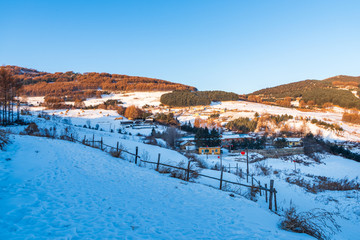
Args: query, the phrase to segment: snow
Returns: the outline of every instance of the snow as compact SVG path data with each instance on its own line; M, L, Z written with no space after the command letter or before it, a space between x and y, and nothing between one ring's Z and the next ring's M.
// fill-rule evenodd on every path
M326 155L325 159L321 159L322 163L318 164L315 163L311 165L307 166L301 164L297 164L297 170L301 171L304 174L310 174L318 176L324 176L332 178L341 179L345 178L354 179L360 176L360 163L347 159L337 156L330 155ZM272 168L284 171L285 170L294 170L294 163L290 161L286 161L275 159L270 158L265 160L265 164L272 167Z
M259 163L250 163L250 173L255 174L255 178L264 183L269 183L270 179L274 179L276 188L278 192L278 204L280 208L280 213L292 203L301 211L310 211L315 208L322 208L332 212L340 213L344 218L336 218L342 228L342 232L336 234L333 239L357 239L360 233L360 229L356 226L360 219L359 191L327 191L313 194L298 186L285 182L286 177L291 176L305 178L311 181L313 179L308 175L321 176L337 179L347 178L350 180L359 179L360 171L360 163L337 156L324 155L319 164L303 155L292 156L310 163L310 165L296 164L297 172L294 171L294 164L290 159L282 158L272 158L266 159L258 153L250 152L249 157L250 161L257 159ZM273 223L278 222L278 217L268 216L267 205L261 198L257 203L249 202L241 197L229 198L228 194L214 190L208 190L199 184L209 185L215 188L219 187L218 181L201 177L195 180L198 184L181 182L175 179L167 178L163 181L167 184L174 183L176 187L172 186L168 188L178 189L186 186L185 195L191 190L199 196L180 196L160 187L159 192L164 193L167 198L172 197L181 198L182 202L171 199L175 204L198 206L200 210L190 208L189 216L196 227L194 232L186 232L182 235L174 230L167 230L168 224L164 224L166 231L160 230L160 224L150 227L149 223L157 220L144 217L146 223L139 219L139 215L133 214L138 222L145 225L147 229L157 229L155 235L146 235L142 228L142 235L124 235L124 238L142 238L179 239L205 238L210 236L210 232L214 233L217 238L224 236L228 238L242 239L238 236L230 236L225 233L225 229L231 233L231 226L235 229L235 224L244 227L252 226L250 232L255 238L245 234L243 238L268 239L275 239L278 233L284 234ZM160 139L156 139L163 147L144 144L144 137L150 134L152 129L135 129L120 125L120 120L114 120L120 116L113 110L70 110L66 112L62 110L44 110L52 117L47 121L36 117L38 112L44 109L40 107L32 107L35 116L23 116L29 121L34 121L42 128L56 127L58 134L66 127L70 127L72 133L81 139L85 136L88 139L92 139L93 133L98 141L102 136L104 143L114 146L119 142L122 147L131 152L135 152L135 147L139 147L140 156L145 160L156 161L160 152L161 162L176 164L189 161L183 154L164 148L167 144ZM360 141L360 128L356 125L346 124L340 121L344 110L336 107L326 112L316 111L303 112L293 109L240 101L233 102L219 102L205 108L204 107L171 109L181 121L193 121L199 114L203 119L207 119L208 115L216 111L221 112L220 119L227 116L228 120L240 117L254 117L255 112L262 114L291 114L295 117L287 122L291 127L298 128L302 126L303 122L299 117L316 118L331 123L337 123L346 130L340 134L330 130L326 130L308 122L307 127L311 132L316 133L321 130L324 137L329 140ZM43 139L30 144L30 140L26 137L16 137L16 141L10 147L8 153L0 154L0 160L1 166L11 166L8 170L2 171L1 179L11 179L12 184L21 184L22 175L29 179L35 178L44 171L56 171L51 161L45 160L45 155L32 163L31 172L30 167L12 166L15 162L14 159L21 159L26 157L13 157L21 153L30 159L40 156L44 151L34 152L42 146L49 150L49 156L55 159L59 159L57 163L71 159L70 163L78 160L68 154L76 155L87 163L99 164L94 158L99 158L99 161L111 162L115 160L94 150L80 145L76 148L79 152L72 149L73 144ZM187 212L184 208L180 211L183 215L178 215L172 210L173 206L161 199L156 199L154 186L148 185L143 181L156 184L162 182L157 177L165 178L149 170L136 168L124 162L116 162L122 166L112 165L112 170L119 173L111 172L110 176L104 177L104 181L110 178L116 182L124 181L136 190L147 192L153 190L149 195L153 201L171 208L169 213L157 207L159 213L150 211L149 214L161 214L163 220L175 216L183 219ZM272 222L266 230L270 233L257 237L258 231L250 224L248 225L246 214L249 206L260 208L259 214L259 219L265 218ZM126 105L144 106L145 102L151 105L159 101L160 93L153 94L147 93L130 93L122 98ZM236 153L223 152L222 160L225 167L232 166L232 172L237 165L245 173L246 165L246 157ZM112 233L119 230L110 230L112 222L105 225L105 221L116 222L112 217L106 216L107 212L105 208L98 207L104 216L99 217L94 214L89 216L94 224L98 221L110 239ZM14 197L6 202L14 209L24 204L22 197L28 198L31 203L37 199L39 204L40 198L36 198L37 195L15 195L23 190L19 187L13 190ZM211 168L221 160L216 156L196 155L201 159ZM240 178L233 173L224 173L224 179L235 182L239 181L246 182L246 180ZM208 220L208 218L214 218L215 215L233 222L228 226L222 226L218 221ZM221 202L220 206L235 208L236 213L226 210L226 214L220 213L221 209L212 206L215 202ZM265 176L257 169L256 164L263 164L271 169L270 175ZM205 168L202 173L210 176L219 177L221 172ZM97 179L103 186L119 190L119 186L128 189L125 185L112 185ZM92 174L96 179L101 177L91 171L98 171L97 166L90 169L85 173L81 175L88 178L87 174ZM103 131L74 126L69 123L79 126L87 125L88 121L92 127L98 125ZM80 238L86 238L83 232L79 233L75 230L68 236L76 236ZM145 193L141 197L146 207L151 208ZM11 128L13 132L18 133L24 129L24 126ZM120 95L113 94L105 97L113 99L121 99ZM129 161L135 157L123 153L123 158ZM185 226L180 220L170 220L174 224ZM119 177L133 178L137 185ZM157 131L164 131L167 127L161 126L155 126ZM101 103L107 99L90 99L90 101ZM118 201L123 200L122 196L118 196L116 191L113 195ZM105 195L110 194L94 187L95 191ZM199 222L195 221L194 212L199 212ZM357 146L353 146L351 151L356 152L360 151ZM143 204L137 198L140 194L134 196L139 206ZM168 110L154 107L153 112ZM111 204L118 206L123 204L112 200ZM95 234L94 231L103 231L90 228L89 234ZM14 210L11 216L15 219L19 217ZM193 201L204 202L204 210L200 205ZM28 150L21 148L22 144L30 146ZM296 239L299 235L295 234L287 239ZM7 162L3 160L7 156L13 159ZM1 222L0 227L7 225L11 230L10 225ZM7 199L0 196L0 204ZM91 227L81 225L80 229L86 229ZM207 196L208 191L216 191L217 197L214 192ZM93 180L89 180L91 184L98 186ZM244 209L238 209L239 205L244 205ZM130 173L126 173L121 168L127 169ZM105 170L101 170L105 175L109 175ZM74 184L74 186L82 189L80 185ZM84 151L88 152L91 156L85 155ZM70 183L76 180L66 179ZM247 188L242 188L241 192L245 192ZM232 200L232 205L228 202L228 198ZM77 204L76 199L73 203L68 206ZM204 233L204 237L200 236L200 231ZM144 175L149 174L148 177L140 178ZM142 212L147 210L138 207ZM1 216L6 213L0 210ZM72 166L80 166L78 162ZM88 200L80 198L84 203ZM122 174L123 176L114 177L118 174ZM91 235L87 238L92 238L96 235ZM154 96L151 101L149 95ZM122 134L116 133L120 129ZM64 153L64 160L60 155ZM9 188L0 188L4 191ZM168 233L175 234L169 237ZM65 168L70 170L70 165ZM13 224L15 229L18 224ZM34 99L34 103L40 99ZM228 136L224 132L223 137ZM92 207L95 203L89 203ZM211 215L207 215L210 209ZM239 214L237 211L245 211ZM207 221L207 225L201 221ZM0 232L0 240L3 237ZM183 139L189 140L193 137ZM123 209L121 213L127 212ZM100 166L106 163L101 162ZM120 214L118 211L113 214ZM240 220L235 219L236 215ZM67 123L63 119L68 119ZM20 173L15 176L15 172ZM42 182L42 178L37 182ZM83 208L81 211L87 212ZM80 220L85 221L85 217ZM8 230L8 235L12 232ZM124 226L128 223L122 223ZM302 235L301 239L306 237ZM255 212L259 211L251 209Z
M131 163L110 156L99 150L68 142L28 136L13 136L13 144L8 146L6 152L1 152L0 159L0 205L0 239L7 239L119 239L186 239L313 239L307 235L287 232L278 228L279 217L240 196L230 197L228 193L194 183L189 183L159 174L153 170L139 167Z

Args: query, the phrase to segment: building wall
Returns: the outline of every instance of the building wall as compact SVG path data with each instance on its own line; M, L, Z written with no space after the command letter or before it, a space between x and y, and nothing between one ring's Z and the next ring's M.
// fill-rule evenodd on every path
M220 155L221 151L221 148L219 147L199 147L199 154L215 155Z

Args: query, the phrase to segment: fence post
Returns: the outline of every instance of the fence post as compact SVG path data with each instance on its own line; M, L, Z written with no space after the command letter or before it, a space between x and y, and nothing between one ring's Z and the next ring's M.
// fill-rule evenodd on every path
M254 179L252 174L251 179L251 185L254 186Z
M227 172L231 173L231 169L230 164L229 162L229 171Z
M161 154L159 152L158 157L157 165L156 170L157 171L159 171L160 159Z
M138 147L136 147L136 151L135 160L135 164L137 164L138 152Z
M265 192L266 204L268 201L268 192L266 189ZM267 189L267 184L265 184L265 188Z
M274 184L274 180L270 180L270 189L269 204L269 209L272 210L272 203L273 197L274 187L273 189Z
M188 161L187 174L186 180L189 181L190 175L190 167L191 161Z
M116 150L117 154L119 151L119 142L117 140L117 145Z
M73 142L73 137L71 133L70 137L72 142Z
M238 171L238 163L236 163L236 174L237 176L239 172Z
M220 183L220 190L222 190L222 186L223 174L223 169L221 165L221 170Z
M86 140L86 135L84 135L83 143L85 146Z
M103 137L101 137L101 150L103 150Z
M94 138L94 133L93 135L93 148L94 146L95 141Z
M274 202L275 208L275 212L277 212L277 203L276 194L277 192L275 188L274 189Z
M260 196L262 196L262 190L259 188ZM262 187L261 186L261 182L259 180L259 187Z

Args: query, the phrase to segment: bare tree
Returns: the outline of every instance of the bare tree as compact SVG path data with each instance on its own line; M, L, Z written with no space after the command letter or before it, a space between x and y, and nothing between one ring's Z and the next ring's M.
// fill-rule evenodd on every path
M167 143L168 145L172 147L176 147L176 140L181 137L179 133L175 127L168 127L164 133L163 132L164 139Z
M11 72L4 67L1 67L0 70L0 124L2 125L6 125L10 124L14 122L14 106L16 106L19 111L19 101L16 99L17 93L21 86L20 82L15 78L12 76ZM19 112L18 110L17 113L17 120L19 120Z

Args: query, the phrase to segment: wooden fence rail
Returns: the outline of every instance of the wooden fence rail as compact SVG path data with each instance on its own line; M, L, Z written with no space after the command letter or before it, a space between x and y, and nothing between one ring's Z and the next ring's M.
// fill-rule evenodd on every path
M135 153L130 152L126 150L119 148L119 142L117 142L117 146L115 147L104 143L102 137L100 141L95 141L95 137L93 134L92 139L87 140L85 135L83 140L80 141L74 138L71 133L71 136L66 136L68 141L76 142L92 147L100 148L102 151L106 151L104 146L110 149L110 151L115 149L118 153L120 151L128 154L135 157L134 163L136 164L142 162L152 164L154 164L156 172L160 170L159 166L163 166L180 170L183 170L185 174L185 181L190 181L190 172L195 173L199 176L219 181L219 189L222 190L222 184L226 183L246 187L251 189L251 191L255 190L259 190L261 197L262 195L261 191L265 191L265 201L269 203L269 209L272 210L273 208L273 202L274 204L274 210L277 211L277 201L276 196L277 192L274 186L274 180L270 180L270 188L268 188L266 183L263 187L261 184L253 175L246 175L251 177L251 185L230 181L223 178L223 172L224 168L221 168L220 178L214 177L199 173L197 171L190 169L191 165L191 161L188 162L187 168L181 167L163 163L160 162L161 155L159 152L157 162L154 162L141 159L139 155L139 150L137 145L135 149ZM95 146L96 142L99 146ZM236 168L238 172L238 167L233 167ZM254 184L256 181L257 185Z

